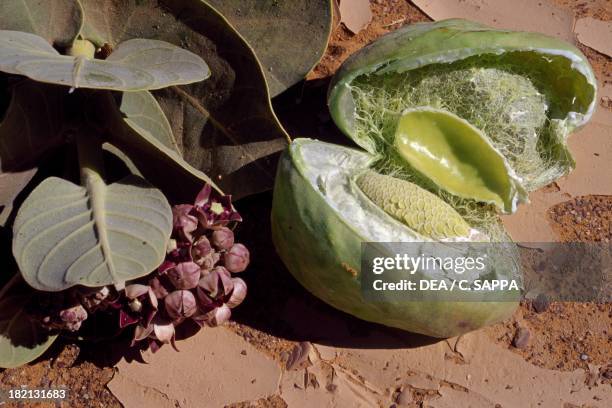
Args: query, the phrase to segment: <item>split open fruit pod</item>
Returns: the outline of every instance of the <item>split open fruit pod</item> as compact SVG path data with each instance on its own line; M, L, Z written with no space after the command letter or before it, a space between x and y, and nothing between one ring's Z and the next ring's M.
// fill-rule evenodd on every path
M486 233L470 226L458 212L437 196L410 182L372 171L376 158L367 152L309 139L295 139L280 159L274 193L272 215L272 237L278 253L290 272L305 288L328 304L362 319L436 337L451 337L502 320L510 315L516 306L519 291L495 292L466 292L452 301L416 300L421 294L415 292L398 295L390 292L380 292L377 302L368 300L362 287L361 258L363 242L393 243L443 242L451 245L455 243L488 240ZM501 256L499 262L489 262L493 267L474 276L465 276L461 279L520 280L520 273L512 253L512 243L505 242L506 247L496 246L493 256ZM396 252L382 243L376 256L394 257ZM411 278L415 280L432 278L431 273L419 269ZM438 276L442 279L452 278L453 272ZM418 257L420 247L410 247Z
M571 170L575 164L566 144L569 134L589 120L595 108L596 80L586 57L574 46L543 34L499 30L466 20L452 19L438 22L413 24L385 36L350 57L336 74L330 88L328 103L332 117L342 131L368 152L386 158L392 165L402 168L407 166L427 181L455 196L493 204L505 212L513 212L517 203L526 200L525 190L531 191L548 184Z
M371 301L361 285L367 275L362 273L363 243L377 243L380 256L393 257L396 252L387 243L439 243L450 246L460 243L490 242L489 267L466 278L470 281L521 281L515 246L503 229L498 213L513 213L519 203L527 201L527 192L547 184L570 171L574 163L566 144L569 133L589 121L595 107L596 81L586 58L575 47L544 35L496 30L464 20L445 21L412 25L385 36L349 58L333 78L328 97L330 112L338 127L366 151L305 139L296 139L280 159L275 187L272 214L272 232L277 251L289 270L304 287L330 305L363 319L436 337L454 336L504 319L512 313L520 296L520 290L465 291L455 298L423 296L424 292L405 292L403 298L389 293ZM434 278L430 270L416 269L413 280ZM456 278L451 270L440 278L447 281Z

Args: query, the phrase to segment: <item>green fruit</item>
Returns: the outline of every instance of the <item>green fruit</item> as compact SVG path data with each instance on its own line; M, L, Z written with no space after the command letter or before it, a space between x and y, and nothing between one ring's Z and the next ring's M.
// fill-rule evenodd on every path
M423 235L429 231L459 231L463 236L466 227L450 207L436 196L406 182L370 173L375 157L365 152L308 139L296 139L282 156L279 163L274 193L272 215L272 236L279 255L293 276L314 295L333 306L362 319L436 337L454 336L504 319L510 315L516 306L516 301L499 302L486 300L495 299L495 293L489 298L483 295L466 293L464 301L414 301L391 298L387 301L373 302L365 299L361 286L361 242L413 242L432 241L431 237ZM379 208L395 201L404 201L417 222L408 221L405 225L403 214L410 218L409 213ZM506 269L507 278L517 277L518 272L515 268ZM469 236L473 239L483 238L481 234L470 227ZM463 241L466 237L445 237L449 241ZM422 271L417 271L416 277L426 277ZM449 219L448 226L437 218ZM503 278L501 269L495 278ZM428 212L427 207L439 208Z
M495 29L469 21L455 19L430 23L412 24L385 36L351 56L336 74L330 87L328 102L332 118L344 133L369 152L392 160L399 166L411 166L437 187L459 197L492 203L506 212L513 211L512 201L524 201L525 196L518 184L530 192L568 173L575 165L567 146L567 139L570 133L587 122L593 114L596 100L596 80L586 57L575 47L560 40L536 33L515 32ZM505 159L511 170L503 183L516 186L505 190L484 191L469 184L464 185L468 191L458 191L439 172L423 171L412 158L395 154L397 121L405 110L423 107L456 115L478 130Z
M367 289L372 275L361 271L362 264L369 265L369 248L384 257L393 257L397 252L393 243L421 243L401 248L415 253L432 241L444 248L480 248L476 242L490 242L488 268L471 274L469 280L521 280L516 247L510 243L499 220L498 212L513 213L530 191L547 184L570 171L574 164L566 143L570 133L587 122L593 114L596 100L596 80L587 59L574 46L540 34L498 30L476 23L458 19L410 25L385 36L350 57L332 79L328 96L331 116L342 132L355 141L365 152L305 139L295 140L280 160L275 188L272 215L273 238L281 259L300 283L324 301L359 318L436 337L453 336L507 318L514 309L519 291L461 292L459 297L432 296L426 291L409 292L403 297L384 292L374 301ZM441 271L417 268L412 280L457 278L446 268ZM402 277L400 269L385 268L385 277Z
M414 169L455 196L490 203L509 213L515 211L517 202L527 202L527 193L503 156L479 130L463 119L447 111L425 107L405 110L399 118L394 136L394 148L399 156L411 164Z

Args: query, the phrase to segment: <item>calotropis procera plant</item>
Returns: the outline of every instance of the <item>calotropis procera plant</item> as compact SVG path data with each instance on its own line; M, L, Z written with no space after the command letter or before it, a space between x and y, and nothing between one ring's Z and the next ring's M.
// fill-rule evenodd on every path
M271 110L265 78L250 48L217 11L201 1L67 1L29 2L6 0L0 6L0 199L2 232L12 229L12 250L16 263L13 269L5 258L7 269L20 271L0 291L0 367L18 366L39 356L57 336L56 329L77 330L95 313L125 310L127 304L138 321L144 332L155 326L162 339L185 313L170 313L137 285L145 285L165 259L173 228L173 212L169 202L187 202L206 184L212 202L193 207L206 218L234 207L202 170L211 171L224 185L241 195L261 189L264 169L254 163L281 148L286 138ZM248 263L248 250L238 243L227 248L234 235L226 226L212 236L219 223L198 226L197 234L219 244L210 251L220 258L212 264L224 290L214 290L211 282L205 283L202 290L189 292L208 305L200 308L199 321L209 324L221 323L229 317L227 310L244 297L245 284L230 276ZM233 142L217 152L216 144L201 146L200 138L223 144L224 137ZM242 167L252 163L257 170L248 169L253 178L240 184ZM243 147L257 136L257 158ZM183 308L176 294L167 303ZM169 280L171 289L183 286L179 281ZM237 105L243 113L239 118L228 113L235 113Z
M383 302L367 302L361 287L361 242L502 242L498 255L514 249L499 220L498 212L513 213L519 203L527 201L527 192L551 182L571 170L574 164L566 143L570 133L590 120L596 102L596 82L588 61L574 46L540 34L498 30L463 20L449 20L432 23L414 24L384 36L348 59L333 78L328 95L329 112L340 129L366 151L304 139L295 140L280 160L273 199L272 232L277 251L292 274L311 292L333 306L360 318L436 337L453 336L501 320L513 312L519 292L462 292L463 301L431 300L419 302L420 293L407 294L404 302L391 295ZM469 279L520 279L520 271L511 258L509 262L492 262L491 267ZM430 272L418 269L413 279L428 279ZM395 256L392 250L380 245L381 255ZM452 271L442 277L450 283Z
M111 302L111 307L119 310L119 328L135 325L133 343L146 340L154 352L162 343L174 343L175 327L189 319L201 326L216 326L225 323L231 316L231 309L239 305L246 297L246 283L242 280L231 275L245 270L250 260L249 252L243 244L235 242L233 231L227 226L233 226L242 219L232 205L229 197L216 194L210 186L206 186L197 197L194 204L177 205L173 207L173 233L166 258L155 274L125 287L125 296Z
M202 186L204 172L218 181L220 187L237 198L271 187L273 178L273 155L286 146L287 136L272 111L265 77L253 51L222 15L205 1L195 0L166 1L162 0L54 0L33 3L14 0L6 0L0 6L0 30L27 32L45 39L46 45L24 41L6 43L12 66L6 69L17 75L24 75L38 81L35 85L10 88L7 97L12 99L13 120L2 123L3 131L14 135L9 146L2 146L2 172L30 169L43 156L64 145L67 139L64 127L66 120L60 114L70 115L79 111L100 128L107 149L154 184L180 201L188 201ZM189 85L178 85L183 71L193 69L192 63L166 49L167 63L158 69L150 62L163 51L163 47L147 50L143 42L164 42L197 55L206 61L211 74L207 81L196 81ZM88 42L94 44L95 59L78 58L79 64L74 64L73 80L59 69L74 60L68 54L93 51ZM65 89L40 83L65 83L77 89L94 88L100 91L81 92L65 99ZM22 126L23 120L19 115L39 118L36 129ZM67 99L73 100L74 109L63 109ZM122 94L108 90L130 90ZM167 84L157 84L161 77ZM14 57L25 60L15 62Z
M207 184L196 198L194 204L180 204L172 207L172 233L163 262L152 274L127 282L124 289L118 291L117 284L93 287L74 286L66 290L53 292L28 290L26 285L14 279L2 289L0 300L4 308L0 315L4 330L0 345L3 354L0 362L3 367L14 367L35 358L50 346L60 333L81 333L84 326L87 330L82 336L93 330L99 333L101 328L95 318L105 318L104 337L113 337L126 328L132 328L132 346L140 346L142 342L154 352L163 344L171 343L174 348L175 328L189 319L201 327L222 325L230 319L232 309L240 304L246 296L247 289L245 281L232 275L245 271L250 261L249 251L243 244L236 242L232 228L242 219L233 206L230 197L218 193ZM93 317L90 327L86 327Z

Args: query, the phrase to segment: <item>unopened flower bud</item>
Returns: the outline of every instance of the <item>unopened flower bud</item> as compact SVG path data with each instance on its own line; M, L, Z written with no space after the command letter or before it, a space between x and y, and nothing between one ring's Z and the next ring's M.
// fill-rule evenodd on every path
M234 242L234 234L232 230L226 227L221 227L220 229L213 231L211 239L212 244L219 250L229 250L233 246Z
M167 344L173 341L175 335L175 331L174 326L172 322L158 316L156 316L151 323L153 327L153 331L152 336L163 343Z
M196 287L200 278L200 266L193 262L184 262L177 265L173 268L167 271L168 278L177 289L191 289Z
M231 316L231 311L227 305L223 304L222 306L218 307L211 311L208 315L208 324L213 327L222 325L228 321Z
M210 255L213 251L212 247L209 241L205 236L200 236L193 245L191 249L191 256L193 261L201 265L203 261L203 259Z
M237 306L242 303L245 298L247 294L247 285L242 279L238 278L232 278L233 285L233 289L228 301L226 303L229 308L233 308Z
M233 290L233 284L230 273L225 267L218 266L209 272L204 273L198 284L198 290L204 290L211 298L215 298L220 295L227 295Z
M88 316L86 311L83 306L77 305L60 311L59 316L61 320L65 323L65 328L71 331L77 331L80 327L83 321L87 319Z
M187 290L177 290L167 295L164 300L167 314L173 319L181 319L189 317L195 314L197 310L196 300L193 294Z
M250 261L250 254L247 248L242 244L238 243L234 244L228 252L224 254L224 263L226 268L231 272L236 273L244 271L247 267Z
M190 215L191 210L193 209L193 205L188 205L177 205L172 208L173 218L173 228L181 238L190 241L193 239L192 232L196 230L198 225L198 221L196 217Z

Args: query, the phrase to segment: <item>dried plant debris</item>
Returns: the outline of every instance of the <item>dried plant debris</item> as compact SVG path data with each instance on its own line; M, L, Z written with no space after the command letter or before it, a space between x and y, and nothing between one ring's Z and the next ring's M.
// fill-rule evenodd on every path
M346 28L354 34L357 34L368 26L372 19L372 14L369 0L340 0L339 5L340 19L341 23L345 25Z
M612 56L612 21L603 21L590 17L585 17L577 20L574 28L578 41L587 46L594 49L599 52L608 56Z

